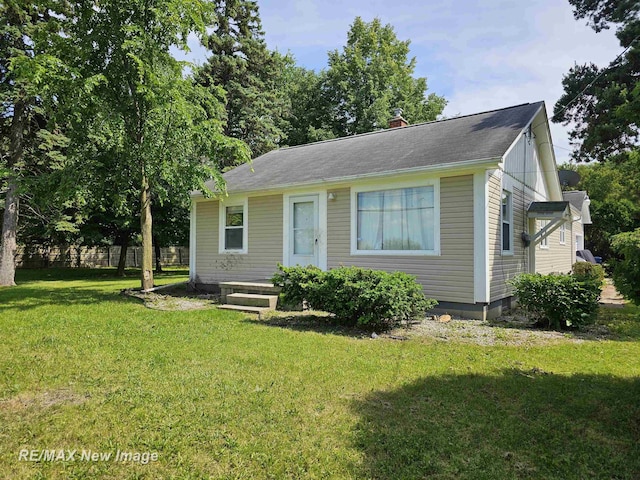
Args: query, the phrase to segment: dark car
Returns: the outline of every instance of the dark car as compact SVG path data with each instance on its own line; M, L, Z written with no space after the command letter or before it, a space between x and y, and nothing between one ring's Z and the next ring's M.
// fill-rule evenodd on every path
M595 264L602 264L602 257L595 257L589 249L585 249L583 250L576 250L576 259L579 263L581 261Z

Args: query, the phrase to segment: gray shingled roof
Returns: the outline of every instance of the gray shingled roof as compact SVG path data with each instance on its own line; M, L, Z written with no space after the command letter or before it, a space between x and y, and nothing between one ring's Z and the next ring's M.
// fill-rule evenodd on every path
M544 102L537 102L482 113L381 131L272 151L255 159L251 164L242 165L224 174L228 191L250 191L271 189L289 185L318 183L363 175L379 174L459 162L500 158L542 106Z
M566 201L547 201L545 202L531 202L531 203L527 211L531 214L548 214L550 215L564 212L567 208L570 202Z
M581 191L575 190L577 191L567 191L563 192L563 197L565 200L570 202L572 206L573 206L580 211L582 211L584 202L587 197L587 191Z

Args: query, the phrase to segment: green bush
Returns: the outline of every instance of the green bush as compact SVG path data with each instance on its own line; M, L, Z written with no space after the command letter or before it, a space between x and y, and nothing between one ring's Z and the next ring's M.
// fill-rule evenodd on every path
M272 279L273 284L282 288L280 298L284 304L292 306L301 304L306 300L309 302L316 299L311 297L311 292L315 290L322 281L324 274L322 270L314 266L300 267L284 267L280 264L278 264L279 271L275 273Z
M553 274L545 275L537 274L522 274L509 281L514 288L514 293L518 298L519 305L529 314L537 319L539 325L544 327L558 330L573 327L579 327L595 322L598 311L601 283L590 278L585 281L582 275Z
M437 305L436 301L425 297L421 286L416 281L414 277L402 272L391 273L355 267L341 267L325 272L313 267L284 267L279 264L279 270L272 279L273 283L281 287L283 300L288 303L298 303L305 300L311 308L332 313L342 324L373 328L388 328L404 320L408 320L422 316L429 309Z
M613 281L616 288L621 294L632 301L637 305L640 305L640 228L633 231L621 233L612 237L611 245L614 251L622 257L622 259L613 261Z
M604 281L605 275L604 268L600 265L587 262L577 262L573 265L572 270L573 275L579 282L593 282L601 287Z

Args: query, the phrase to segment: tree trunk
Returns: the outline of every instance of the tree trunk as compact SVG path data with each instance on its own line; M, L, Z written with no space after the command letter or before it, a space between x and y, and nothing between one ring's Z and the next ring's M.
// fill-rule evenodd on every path
M17 192L17 182L14 177L9 180L8 190L6 194L2 230L2 237L0 251L0 286L15 286L15 256L17 247L16 238L19 198Z
M126 276L125 275L126 261L127 257L128 245L129 241L128 237L122 236L121 246L120 253L117 270L117 276L122 277Z
M152 233L152 220L150 191L148 179L143 168L141 195L141 223L142 245L141 272L141 286L142 290L147 290L153 288L154 284L153 275L153 256Z
M15 286L15 258L17 247L16 237L18 221L19 207L18 180L15 172L12 172L8 180L8 187L6 195L0 246L0 286ZM26 106L23 101L17 101L14 105L13 116L10 131L10 151L8 166L11 170L22 161L24 145L23 141Z
M154 240L155 262L155 273L161 273L163 272L162 268L161 259L161 247L157 236L154 236Z

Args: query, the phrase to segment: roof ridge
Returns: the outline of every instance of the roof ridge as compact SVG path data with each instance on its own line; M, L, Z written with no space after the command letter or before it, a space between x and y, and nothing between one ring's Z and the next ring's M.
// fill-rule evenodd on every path
M382 128L375 131L340 137L329 139L298 145L283 147L272 150L268 153L292 149L309 146L344 140L388 132L404 130L408 128L417 127L431 124L440 123L452 120L456 120L479 115L521 107L529 105L541 104L545 101L537 101L539 102L528 103L524 103L507 107L498 108L490 110L469 114L456 116L427 122L412 124L399 128Z

